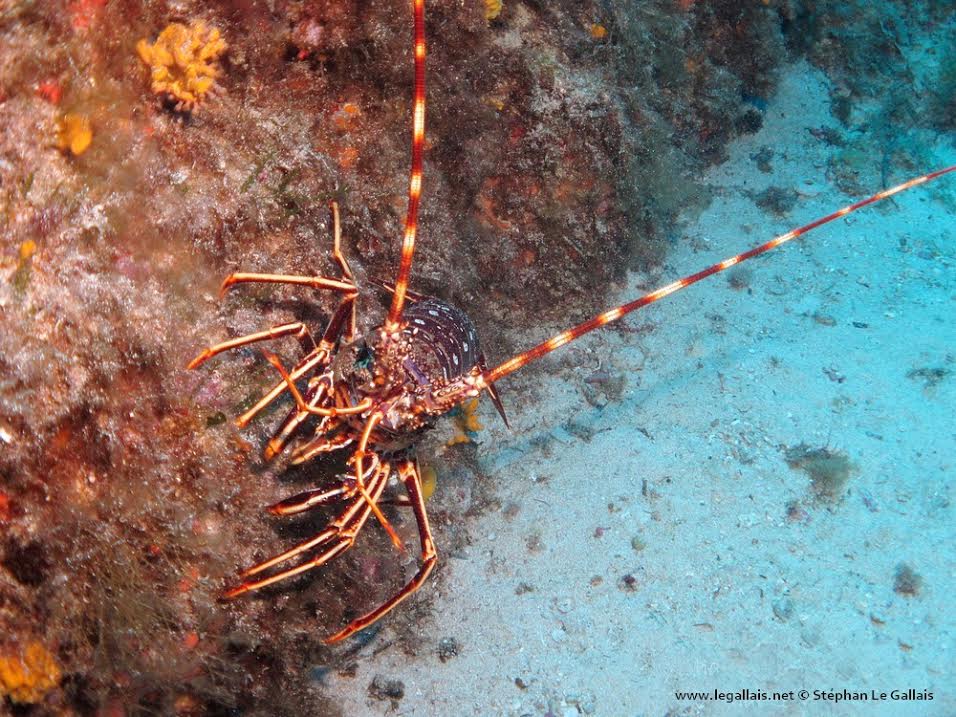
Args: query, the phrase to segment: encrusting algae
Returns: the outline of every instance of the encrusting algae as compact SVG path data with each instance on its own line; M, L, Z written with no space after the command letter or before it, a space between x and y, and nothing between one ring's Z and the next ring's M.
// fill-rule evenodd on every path
M217 60L226 50L228 46L218 29L208 27L204 21L196 20L188 26L178 23L171 23L161 32L154 43L150 44L144 39L138 42L137 51L142 61L151 68L151 91L175 102L177 109L190 110L207 95L214 86L216 78L221 74Z
M32 704L40 701L52 689L58 685L61 677L61 671L54 656L39 642L31 642L22 655L15 654L0 654L0 697L8 696L13 702L23 704Z

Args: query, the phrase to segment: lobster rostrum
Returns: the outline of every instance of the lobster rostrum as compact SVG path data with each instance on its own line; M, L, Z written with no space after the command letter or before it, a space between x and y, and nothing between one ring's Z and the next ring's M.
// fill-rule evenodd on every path
M320 339L315 341L305 324L295 321L208 347L187 366L192 370L220 352L262 341L291 336L304 340L313 348L289 370L270 352L263 353L282 377L271 390L235 422L241 428L287 390L296 404L264 448L265 459L272 459L297 437L290 461L297 465L325 453L350 450L350 473L332 485L307 491L269 506L269 512L283 517L338 502L345 506L321 533L239 573L243 582L223 594L227 600L317 568L349 549L369 518L374 514L400 551L404 546L380 508L382 494L393 475L403 484L418 525L422 563L416 574L390 599L325 640L336 643L375 622L423 585L436 564L437 554L427 516L420 475L411 450L423 428L464 401L487 392L507 424L504 410L495 388L495 382L581 336L697 282L778 247L821 225L956 170L956 165L928 173L882 191L591 318L492 368L486 367L475 327L464 312L438 299L422 296L407 289L416 241L425 131L425 55L424 0L414 0L414 94L411 163L407 210L401 256L395 284L381 283L392 295L385 323L363 338L356 336L356 305L359 289L342 251L338 204L332 202L333 257L341 270L339 277L236 273L226 277L221 291L248 282L289 284L336 292L341 299ZM298 438L308 419L317 419L313 432ZM277 568L293 560L291 567Z

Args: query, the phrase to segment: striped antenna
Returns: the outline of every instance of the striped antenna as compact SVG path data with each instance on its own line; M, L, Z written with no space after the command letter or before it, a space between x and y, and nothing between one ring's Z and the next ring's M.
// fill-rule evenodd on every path
M820 226L872 204L956 170L956 164L918 177L859 201L803 226L781 235L763 244L729 258L671 283L630 302L604 312L572 328L565 330L533 348L510 359L492 369L484 371L477 380L475 387L481 390L531 362L538 359L587 333L614 321L704 279L776 248Z
M391 304L385 327L387 331L393 332L398 329L406 294L415 245L418 212L422 185L422 172L425 131L425 59L424 0L414 0L414 85L412 157L408 198L408 205L400 263Z

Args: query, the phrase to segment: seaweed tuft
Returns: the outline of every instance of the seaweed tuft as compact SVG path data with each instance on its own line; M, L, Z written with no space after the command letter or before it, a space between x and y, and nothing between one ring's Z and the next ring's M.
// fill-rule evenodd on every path
M849 481L858 470L845 453L834 451L827 447L812 448L806 444L802 443L796 446L786 449L784 456L787 463L792 469L801 470L809 476L811 492L816 499L825 502L839 502L846 492Z
M894 583L893 588L896 593L908 598L918 597L922 591L924 582L922 576L916 572L911 566L905 563L902 563L897 566L894 577Z

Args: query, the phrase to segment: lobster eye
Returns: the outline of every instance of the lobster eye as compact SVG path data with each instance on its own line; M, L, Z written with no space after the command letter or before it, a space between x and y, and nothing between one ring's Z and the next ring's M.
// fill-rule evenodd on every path
M355 362L355 367L362 369L369 369L374 359L374 354L371 348L364 344L359 350Z

